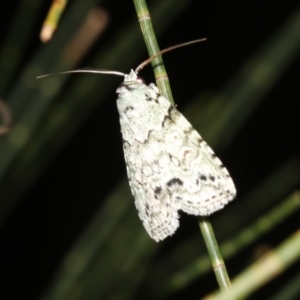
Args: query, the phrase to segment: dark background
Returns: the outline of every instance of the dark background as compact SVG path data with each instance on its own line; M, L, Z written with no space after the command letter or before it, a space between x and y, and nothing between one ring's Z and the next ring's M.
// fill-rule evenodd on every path
M126 173L115 100L116 96L113 89L110 96L95 109L61 149L31 186L25 190L17 205L11 211L0 229L1 251L0 269L3 276L1 291L1 299L39 299L62 260L92 218L96 210L103 204L101 200L110 194ZM249 58L287 22L293 12L300 8L296 1L281 2L275 1L246 2L202 1L191 1L187 8L158 39L161 48L198 38L207 37L207 42L187 47L164 55L164 59L175 100L180 110L184 110L200 90L220 92ZM267 176L288 160L299 155L299 55L296 56L280 75L276 83L241 127L230 145L222 152L217 152L233 177L238 191L237 201L257 185ZM109 43L114 35L130 20L137 19L132 1L104 1L102 5L109 11L111 19L107 29L78 67L103 68L99 65L95 66L90 65L90 59L102 45ZM10 82L2 92L3 99L9 98L20 73L39 49L44 46L39 40L39 31L51 2L46 0L39 12L32 35L27 41L26 50ZM281 227L257 243L276 246L298 228L299 217L296 213ZM0 47L4 46L16 10L21 1L10 1L1 5L2 16L1 20ZM248 258L253 252L254 246L228 262L230 271L233 276L241 272L248 262ZM191 284L188 289L174 295L169 299L199 299L199 284ZM178 234L178 239L184 239L185 232L197 232L197 224L187 216L182 216L182 227ZM165 244L159 243L160 248L153 260L161 258L177 243L168 240ZM141 36L141 42L133 69L148 56ZM205 290L204 294L216 288L213 275L200 284ZM287 282L299 267L299 262L280 278L280 282ZM148 82L154 82L151 67L148 67L139 74ZM273 290L279 282L275 281L255 297L260 297ZM115 88L120 84L122 79L117 78ZM110 81L111 76L106 76L100 79ZM69 88L68 80L65 85L65 89ZM101 97L101 89L97 92ZM141 291L135 293L141 296ZM129 72L123 69L118 71ZM300 167L295 163L295 168Z

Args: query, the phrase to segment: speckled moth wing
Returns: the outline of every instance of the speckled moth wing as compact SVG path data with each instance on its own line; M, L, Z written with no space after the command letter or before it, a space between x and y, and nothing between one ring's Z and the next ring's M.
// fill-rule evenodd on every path
M178 216L178 209L193 215L208 215L222 208L227 203L233 199L236 193L234 185L229 173L198 133L179 111L166 99L161 95L154 84L147 86L138 80L136 74L132 71L125 79L123 84L116 90L119 95L117 102L119 112L125 160L131 189L140 218L149 235L156 241L162 240L175 232L179 225Z

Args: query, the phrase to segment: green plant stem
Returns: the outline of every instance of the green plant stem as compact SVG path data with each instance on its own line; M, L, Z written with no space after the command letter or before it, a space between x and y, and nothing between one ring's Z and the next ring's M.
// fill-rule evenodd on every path
M232 285L232 289L221 294L217 291L207 296L203 299L226 300L233 296L239 299L248 299L251 294L266 283L277 277L285 270L295 262L299 260L300 254L300 231L297 230L276 248L269 251L244 271L235 278L233 280Z
M141 28L145 43L150 57L154 55L160 51L152 24L150 14L146 2L143 0L133 0ZM161 94L169 100L173 105L174 102L171 90L167 73L165 69L162 57L160 55L151 62L155 75L157 87L159 88Z
M204 217L200 217L202 218L199 218L199 223L200 229L204 238L205 243L211 260L213 269L215 273L217 281L219 285L221 291L224 291L230 289L231 285L224 261L221 255L210 221L206 218Z

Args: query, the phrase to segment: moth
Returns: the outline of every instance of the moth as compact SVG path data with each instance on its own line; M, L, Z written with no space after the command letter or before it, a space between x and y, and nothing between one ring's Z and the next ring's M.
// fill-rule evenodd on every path
M211 149L187 120L165 97L161 95L155 84L145 85L137 76L138 71L147 64L155 57L173 49L192 43L201 41L197 40L182 44L163 50L143 63L135 70L126 75L120 72L104 70L77 70L57 73L76 73L80 72L112 74L124 76L124 81L116 91L118 95L117 106L119 112L124 154L129 182L139 216L146 230L152 239L158 242L173 234L179 226L179 210L198 216L207 216L222 208L236 196L236 190L234 184L227 170Z

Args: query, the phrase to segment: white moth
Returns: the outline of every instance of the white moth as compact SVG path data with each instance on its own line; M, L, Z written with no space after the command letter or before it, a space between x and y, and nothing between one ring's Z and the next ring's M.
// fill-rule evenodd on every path
M125 76L124 81L117 90L118 95L117 104L120 117L120 122L123 141L124 154L131 191L135 199L135 204L140 218L149 235L157 242L173 234L179 226L179 215L177 211L181 210L189 214L200 216L207 216L222 208L235 197L236 193L234 184L227 170L199 134L179 111L164 97L160 94L158 89L154 84L146 85L137 78L137 71L132 71L127 75L116 71L86 70L76 70L72 72L107 73ZM154 58L152 57L136 69L139 70L147 63ZM154 57L169 50L165 49ZM190 43L186 43L174 47L182 46Z
M149 235L156 241L162 240L175 232L179 225L178 210L181 210L189 214L207 216L220 209L235 197L236 191L232 180L227 170L199 134L179 111L165 98L161 95L154 83L147 86L138 79L135 72L131 71L130 75L126 75L123 83L117 90L118 95L117 104L119 112L124 152L130 186L140 218Z

